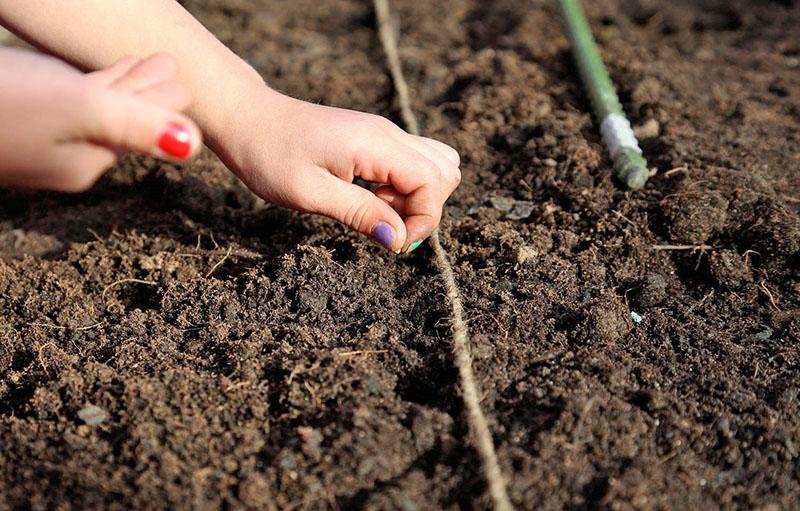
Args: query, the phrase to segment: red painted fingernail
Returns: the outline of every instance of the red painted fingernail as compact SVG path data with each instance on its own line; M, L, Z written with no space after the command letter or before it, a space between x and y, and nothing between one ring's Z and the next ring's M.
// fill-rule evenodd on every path
M176 122L169 122L158 140L158 147L165 153L170 156L182 159L187 157L191 151L191 136L189 131L183 126Z

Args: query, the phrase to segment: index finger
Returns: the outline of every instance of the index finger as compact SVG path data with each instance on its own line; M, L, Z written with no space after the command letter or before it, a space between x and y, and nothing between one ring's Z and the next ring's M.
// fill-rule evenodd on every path
M436 164L414 148L401 142L383 140L383 146L390 145L386 149L372 154L369 160L370 164L357 169L357 175L366 180L391 185L399 192L405 196L405 216L404 221L407 231L407 239L403 251L411 245L428 237L438 224L441 218L443 204L442 197L442 182L441 169Z

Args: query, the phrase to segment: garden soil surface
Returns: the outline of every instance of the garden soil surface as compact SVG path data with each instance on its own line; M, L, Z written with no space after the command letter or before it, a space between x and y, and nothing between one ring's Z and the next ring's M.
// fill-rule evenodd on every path
M462 155L463 183L448 203L441 233L465 300L475 370L512 501L521 509L798 509L800 499L800 124L800 7L796 1L585 1L593 29L650 162L658 171L643 191L627 192L613 178L551 1L394 0L404 64L424 132L454 145ZM448 306L428 246L400 258L329 220L271 207L253 196L210 153L182 168L149 159L127 157L92 191L77 196L1 191L0 206L0 508L283 509L485 509L491 505L465 418L451 352ZM190 0L184 4L279 90L312 101L398 117L370 2L351 0Z

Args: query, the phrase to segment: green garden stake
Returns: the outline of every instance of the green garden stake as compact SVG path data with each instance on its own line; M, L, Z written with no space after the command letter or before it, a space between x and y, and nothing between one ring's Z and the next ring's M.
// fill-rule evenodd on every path
M590 98L594 113L599 123L603 142L614 164L616 174L630 189L638 189L644 186L649 176L648 167L628 119L626 117L602 59L581 6L578 0L560 0L560 6L570 42L581 78Z

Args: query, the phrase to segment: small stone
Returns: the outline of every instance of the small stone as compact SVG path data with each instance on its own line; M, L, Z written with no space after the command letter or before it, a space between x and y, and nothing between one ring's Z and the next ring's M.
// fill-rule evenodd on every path
M372 473L376 466L379 465L377 457L370 457L362 460L357 468L357 475L363 479Z
M490 203L493 208L501 212L505 213L510 212L514 205L515 200L510 198L504 197L492 197L488 199Z
M516 201L511 211L507 214L505 218L511 220L518 220L528 218L532 214L534 207L534 203L531 201Z
M446 210L449 216L455 218L461 218L465 216L464 212L455 208L448 207Z
M631 317L634 322L634 323L638 324L642 322L643 319L641 315L640 315L634 311L631 311Z
M511 220L517 220L527 218L530 216L533 211L535 204L531 201L517 200L505 197L501 197L495 196L488 199L493 208L503 213L506 213L505 218Z
M656 138L660 133L660 125L658 121L654 119L650 119L640 126L635 127L634 132L635 136L639 139L645 139Z
M792 458L797 458L800 453L797 446L794 444L790 438L786 438L784 443L788 454Z
M484 359L491 359L495 353L495 349L489 338L484 335L478 334L472 338L472 353L474 357L479 360Z
M414 408L416 412L412 421L411 428L414 438L414 443L418 453L422 454L434 448L438 441L443 441L448 437L453 425L452 417L445 413L434 409L419 406Z
M93 405L89 405L78 411L78 416L87 426L95 426L100 424L106 420L107 416L107 412L98 406Z
M320 293L315 290L309 289L301 289L297 294L299 301L306 311L319 312L324 311L328 305L328 296L324 293Z
M362 381L364 388L370 393L375 395L379 395L383 387L379 379L376 377L370 375L365 377Z
M290 452L286 451L282 451L277 458L278 466L285 471L293 471L297 467L297 463L294 455Z
M749 335L744 339L751 342L756 342L756 343L769 341L772 337L773 333L773 329L767 326L760 331L756 333Z
M557 165L557 161L551 158L547 158L542 161L542 162L544 166L549 167L556 167Z

